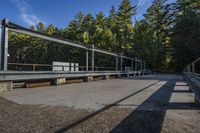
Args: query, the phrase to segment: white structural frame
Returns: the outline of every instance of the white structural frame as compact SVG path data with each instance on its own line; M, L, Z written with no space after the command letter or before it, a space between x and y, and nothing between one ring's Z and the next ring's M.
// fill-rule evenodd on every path
M97 48L93 45L86 46L86 45L81 44L65 39L50 35L49 35L32 30L28 29L13 23L8 21L8 19L3 19L0 23L1 28L0 45L0 71L7 71L8 59L8 32L10 31L18 33L25 34L30 36L39 38L44 39L50 41L56 42L60 44L67 45L83 49L87 50L86 51L86 71L89 71L88 66L89 68L88 61L89 56L88 54L89 50L92 51L92 57L91 61L92 63L91 70L94 71L95 61L95 52L98 52L104 54L110 55L116 57L116 71L118 71L119 70L118 65L118 58L120 58L120 71L123 71L123 59L127 59L131 61L131 67L133 70L133 61L135 61L135 71L137 68L137 63L140 63L141 65L141 71L142 69L142 62L141 60L137 60L137 58L132 58L124 56L123 55L122 53L119 54L111 52Z

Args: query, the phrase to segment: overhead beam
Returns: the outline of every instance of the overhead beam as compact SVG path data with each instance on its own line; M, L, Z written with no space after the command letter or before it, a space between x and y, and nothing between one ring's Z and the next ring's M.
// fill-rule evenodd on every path
M86 49L88 48L82 45L77 44L72 42L60 39L55 38L57 37L52 37L42 34L37 33L30 31L23 30L19 29L9 28L9 30L15 32L28 35L31 36L43 39L55 42L68 45L79 48Z
M97 52L107 54L107 55L118 56L117 54L109 52L102 50L94 48L94 51Z

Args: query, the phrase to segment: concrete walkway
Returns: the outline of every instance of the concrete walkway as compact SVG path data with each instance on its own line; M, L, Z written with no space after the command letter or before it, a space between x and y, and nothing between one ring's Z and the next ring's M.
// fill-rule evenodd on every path
M195 106L193 93L188 88L181 75L150 75L150 76L122 79L103 80L94 82L71 84L59 86L46 87L27 89L17 89L12 92L1 93L0 96L1 111L0 118L0 131L4 132L9 130L15 132L17 128L19 132L60 132L66 132L79 133L86 132L97 133L101 132L122 133L130 133L134 132L141 133L147 132L152 133L167 133L171 132L182 133L198 133L200 130L200 107ZM17 103L22 105L13 104L13 102Z
M87 109L96 110L113 103L121 99L146 87L148 88L133 96L126 99L119 103L117 103L119 106L135 108L145 101L146 99L164 85L167 81L174 81L178 84L186 84L182 81L182 77L177 75L149 75L151 76L137 77L138 78L121 79L103 80L92 82L86 83L82 83L70 84L59 86L44 87L27 89L16 89L13 91L0 94L0 96L17 103L20 104L40 105L43 106L47 105L54 106L62 106L73 107L79 109ZM184 94L181 92L180 97L184 97L186 101L190 102L194 99L189 98L185 98ZM176 99L174 95L179 95L179 94L173 94L171 100ZM183 100L181 99L178 98L178 100ZM153 105L148 105L155 107Z

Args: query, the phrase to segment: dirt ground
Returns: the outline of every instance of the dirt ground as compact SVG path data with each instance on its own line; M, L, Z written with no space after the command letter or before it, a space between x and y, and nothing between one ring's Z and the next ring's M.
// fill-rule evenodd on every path
M97 110L79 109L71 107L61 106L51 106L19 104L13 102L2 97L0 97L0 133L26 133L24 132L41 133L67 132L74 133L105 133L109 132L114 133L181 133L200 133L200 108L196 106L192 101L193 95L185 84L179 78L176 80L169 80L169 79L161 81L163 83L157 82L152 86L144 88L140 91L134 93L113 103L105 104L103 108ZM136 99L145 99L139 104L135 103Z

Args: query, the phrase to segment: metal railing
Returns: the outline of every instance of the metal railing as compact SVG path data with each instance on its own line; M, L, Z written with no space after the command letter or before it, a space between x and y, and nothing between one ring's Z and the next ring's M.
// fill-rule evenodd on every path
M199 58L195 60L191 63L187 65L184 69L183 74L183 76L189 86L190 90L192 90L192 91L194 94L195 103L199 106L200 106L200 74L197 73L195 67L196 63L200 61L200 56Z
M96 67L95 64L95 55L94 53L96 52L112 56L116 57L115 60L116 63L115 70L118 70L123 71L123 60L126 59L130 60L131 62L131 69L133 70L139 67L140 67L140 70L145 69L145 61L138 60L137 58L133 58L124 56L122 53L119 54L111 52L97 48L93 45L85 45L78 43L73 42L69 40L65 39L55 36L50 35L36 31L28 29L8 21L8 19L5 19L1 21L1 26L2 26L1 30L0 47L0 71L7 71L8 69L8 65L23 66L32 66L32 70L36 70L36 67L52 67L52 65L44 64L25 64L20 63L16 64L12 63L8 63L8 33L9 31L17 33L24 34L29 36L38 38L54 42L58 43L61 45L67 45L78 48L84 49L86 53L85 62L85 66L80 66L81 70L89 71L89 70L93 71L101 69L110 68L108 67ZM89 64L89 56L88 51L91 51L92 55L91 56L91 67L87 64ZM135 61L135 66L133 66L133 62ZM120 61L117 60L121 59L120 60ZM117 65L120 64L120 66Z
M192 73L197 74L196 71L195 67L196 63L200 61L200 57L198 58L189 64L184 68L184 72Z
M39 64L23 63L8 63L8 66L13 68L12 69L12 70L16 70L16 71L20 69L21 70L26 71L24 70L37 71L52 71L53 69L53 67L61 67L62 69L60 71L66 71L65 68L66 67L70 68L69 69L69 71L76 71L74 70L76 66L67 65L57 65L43 64ZM119 71L115 69L117 68L115 67L108 67L94 66L94 71ZM77 66L78 67L78 71L86 71L86 66ZM92 67L90 66L88 66L88 71L92 71ZM56 70L58 71L60 70ZM43 68L45 69L42 69Z

